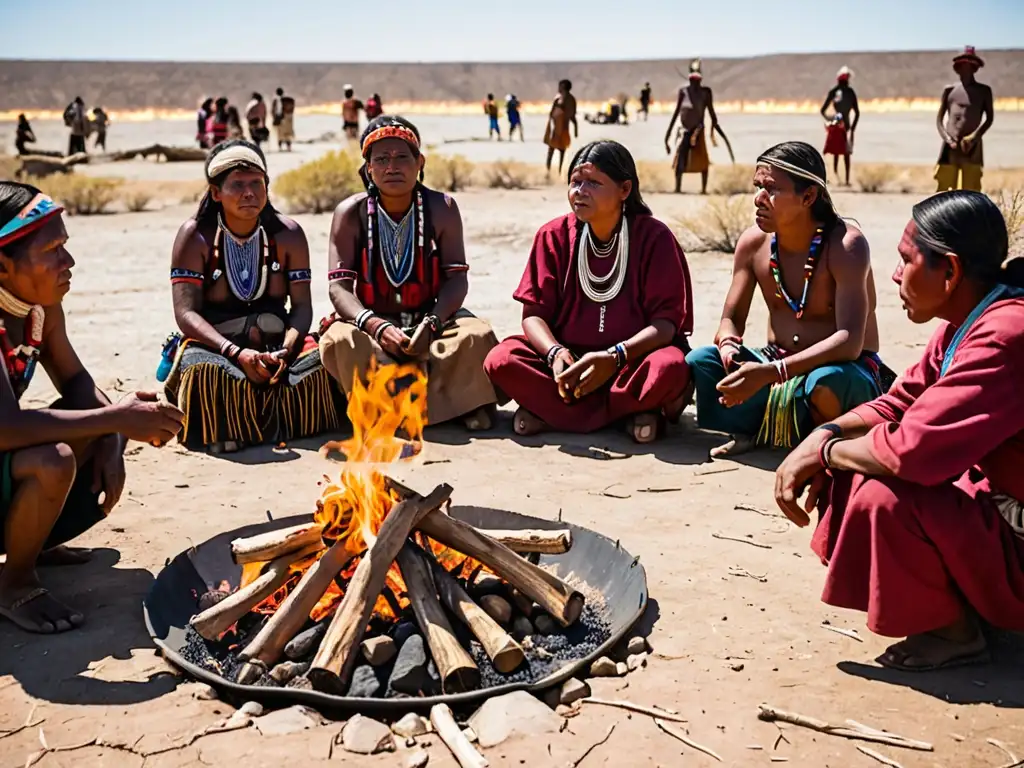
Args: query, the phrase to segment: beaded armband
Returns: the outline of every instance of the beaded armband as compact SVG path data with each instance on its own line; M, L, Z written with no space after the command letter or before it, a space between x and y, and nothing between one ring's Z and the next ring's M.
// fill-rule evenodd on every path
M335 282L347 280L357 280L358 274L354 270L344 269L332 269L328 273L328 282Z
M182 268L171 268L170 273L170 279L172 284L183 282L202 285L204 281L204 275L193 270Z
M469 271L469 265L466 263L453 263L443 267L443 271L446 273L464 273Z
M310 282L312 277L311 270L309 269L301 269L297 270L288 270L287 275L288 281L292 283L306 282Z

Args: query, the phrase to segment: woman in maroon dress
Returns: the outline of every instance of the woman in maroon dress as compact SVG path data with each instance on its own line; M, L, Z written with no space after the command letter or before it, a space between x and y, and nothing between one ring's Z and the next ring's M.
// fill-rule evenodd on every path
M513 427L520 436L548 429L588 433L624 419L637 442L654 441L664 417L676 421L690 395L690 379L685 357L693 325L690 277L682 250L668 227L654 218L641 197L635 164L627 149L612 140L588 144L578 152L570 165L568 199L573 211L548 223L537 233L529 261L514 298L523 304L523 334L508 338L489 353L484 366L497 390L520 405Z

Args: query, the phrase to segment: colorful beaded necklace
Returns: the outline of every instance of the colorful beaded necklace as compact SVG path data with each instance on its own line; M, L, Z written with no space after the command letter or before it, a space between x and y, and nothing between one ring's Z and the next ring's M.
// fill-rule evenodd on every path
M809 289L823 246L823 228L818 228L811 242L804 268L804 282L802 294L799 302L793 300L788 294L783 283L780 267L778 250L777 235L772 235L769 261L770 269L776 285L776 296L783 298L795 313L797 319L801 318L806 307Z
M371 274L373 260L375 256L375 222L377 227L380 242L379 254L387 279L395 289L399 289L410 278L416 260L423 258L424 240L424 209L422 191L417 188L413 205L415 213L413 237L399 244L399 231L402 227L401 223L395 224L383 209L373 195L367 198L367 250ZM387 218L391 226L377 217L382 215ZM401 303L400 291L396 296L397 301Z
M11 384L18 399L28 387L34 373L36 363L40 353L45 316L43 306L26 304L4 289L0 287L0 309L17 318L28 318L26 325L26 343L15 347L9 337L4 323L0 319L0 345Z

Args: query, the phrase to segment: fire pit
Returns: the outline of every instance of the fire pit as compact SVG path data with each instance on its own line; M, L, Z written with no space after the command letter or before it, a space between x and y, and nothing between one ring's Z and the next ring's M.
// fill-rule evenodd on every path
M315 514L274 521L226 533L177 556L158 577L144 605L148 629L169 660L197 678L242 697L273 703L308 703L323 709L402 712L442 703L464 703L519 689L538 690L561 682L614 645L638 619L647 604L646 577L636 558L605 537L577 526L528 517L502 510L450 507L453 488L443 483L424 496L380 472L379 464L399 461L421 445L426 381L416 366L390 366L372 372L367 386L356 385L348 403L353 438L325 446L324 455L335 449L348 456L339 481L326 477Z

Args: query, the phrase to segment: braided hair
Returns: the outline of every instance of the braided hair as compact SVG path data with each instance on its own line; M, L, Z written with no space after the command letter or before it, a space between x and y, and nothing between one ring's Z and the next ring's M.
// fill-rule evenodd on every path
M392 115L382 114L369 122L360 137L360 148L370 135L381 128L390 126L403 128L411 131L419 143L421 137L417 127L410 121L398 115ZM378 190L369 173L369 156L372 151L372 146L363 154L363 163L359 170L359 175L368 193L374 197L378 196ZM420 148L412 144L407 144L414 157L419 158L421 154ZM420 170L418 185L422 183L425 174Z

